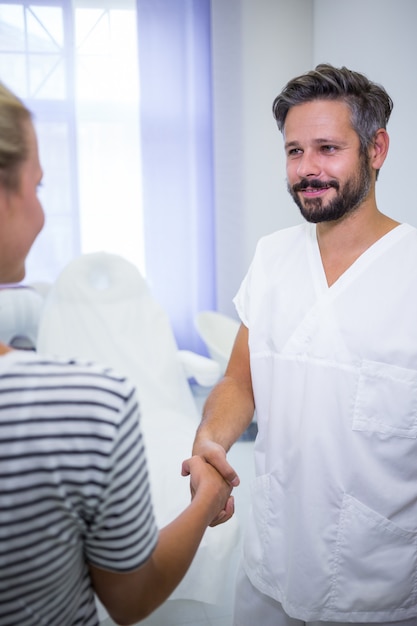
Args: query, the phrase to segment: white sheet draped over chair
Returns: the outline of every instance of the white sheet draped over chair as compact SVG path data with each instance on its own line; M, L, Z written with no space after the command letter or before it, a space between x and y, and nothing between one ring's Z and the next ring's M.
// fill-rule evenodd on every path
M199 334L206 346L209 354L219 365L222 376L226 369L232 350L240 324L237 320L219 312L209 310L198 312L195 318L195 324Z
M48 292L40 324L37 345L39 352L96 361L108 365L129 376L137 387L142 416L142 424L148 457L154 505L158 524L163 527L190 503L189 480L180 475L182 461L190 456L192 443L199 420L197 408L178 355L178 350L167 315L153 298L147 284L135 266L119 256L106 253L84 254L66 267ZM238 543L239 531L236 519L232 519L227 524L207 530L191 568L171 598L186 599L213 603L222 602L226 580L230 574L229 563ZM219 372L210 360L207 372L216 378ZM186 356L188 367L194 362L189 352ZM205 359L196 355L198 368Z

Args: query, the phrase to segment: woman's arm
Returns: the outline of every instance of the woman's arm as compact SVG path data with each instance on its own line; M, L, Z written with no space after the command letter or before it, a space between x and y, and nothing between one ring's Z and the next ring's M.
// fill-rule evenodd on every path
M160 531L157 546L148 561L137 570L127 573L119 573L106 570L90 565L90 574L95 592L114 621L122 625L134 624L148 615L166 600L180 582L190 566L207 527L220 511L225 508L231 492L231 488L214 468L198 457L194 457L183 463L183 475L191 474L191 488L195 495L189 506L174 520Z

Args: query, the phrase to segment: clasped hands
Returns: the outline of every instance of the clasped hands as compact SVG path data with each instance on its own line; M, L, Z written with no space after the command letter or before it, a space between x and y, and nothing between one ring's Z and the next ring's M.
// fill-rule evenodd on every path
M226 460L226 452L222 446L209 440L198 446L198 451L194 447L194 456L184 461L182 465L182 476L190 475L190 488L192 500L198 494L212 500L212 507L213 515L209 526L213 527L228 521L234 515L234 498L231 494L234 487L239 485L239 479L235 471Z

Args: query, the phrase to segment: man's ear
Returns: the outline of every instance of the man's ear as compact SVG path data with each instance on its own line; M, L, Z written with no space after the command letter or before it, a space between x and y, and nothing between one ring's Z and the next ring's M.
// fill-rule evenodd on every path
M389 145L389 135L385 129L381 128L376 132L372 143L369 152L371 166L377 171L380 169L384 162L388 153Z

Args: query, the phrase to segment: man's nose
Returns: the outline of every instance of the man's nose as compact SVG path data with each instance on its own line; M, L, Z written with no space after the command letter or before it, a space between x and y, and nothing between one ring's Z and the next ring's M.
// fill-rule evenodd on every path
M304 151L298 162L297 173L300 178L304 178L314 176L320 176L321 168L318 156L315 152L311 151Z

